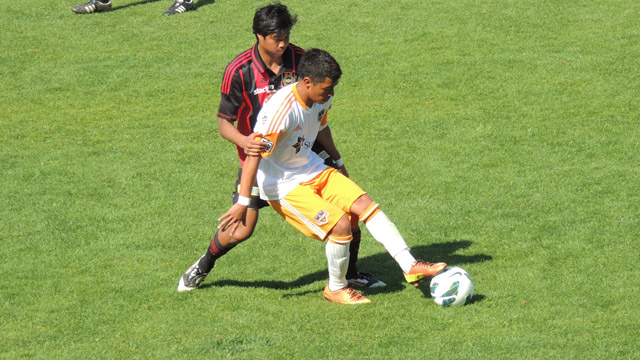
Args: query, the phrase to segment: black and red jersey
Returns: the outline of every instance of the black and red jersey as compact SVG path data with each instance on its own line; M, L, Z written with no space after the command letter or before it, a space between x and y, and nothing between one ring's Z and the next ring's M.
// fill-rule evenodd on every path
M296 68L305 51L290 43L283 55L283 63L277 75L265 65L258 52L258 47L256 43L253 47L240 54L226 67L222 83L220 103L217 116L230 122L238 122L237 127L242 135L250 135L254 127L256 119L269 90L277 90L296 81ZM240 160L243 163L246 156L242 148L237 147Z

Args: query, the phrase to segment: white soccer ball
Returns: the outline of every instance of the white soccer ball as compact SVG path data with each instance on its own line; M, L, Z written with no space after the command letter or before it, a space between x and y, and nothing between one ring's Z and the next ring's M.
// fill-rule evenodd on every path
M443 272L433 277L430 284L430 290L433 300L439 305L444 307L453 306L462 306L469 302L473 296L474 286L472 280L466 271L459 267L448 268Z

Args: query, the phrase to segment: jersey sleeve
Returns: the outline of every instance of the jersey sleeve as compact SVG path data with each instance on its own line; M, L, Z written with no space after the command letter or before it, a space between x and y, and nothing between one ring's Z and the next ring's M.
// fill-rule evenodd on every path
M239 71L226 68L221 91L221 97L218 112L218 116L230 122L235 122L238 118L239 109L244 101L244 88Z
M268 103L260 112L254 130L256 132L262 134L261 141L267 144L266 150L261 154L264 159L270 156L278 145L278 141L280 134L287 131L291 123L291 113L288 111L283 111L282 105L280 106L268 106L273 104Z

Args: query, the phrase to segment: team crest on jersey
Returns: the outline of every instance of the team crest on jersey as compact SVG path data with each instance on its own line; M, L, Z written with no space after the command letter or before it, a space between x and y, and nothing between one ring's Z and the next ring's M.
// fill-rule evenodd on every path
M265 138L261 138L261 142L266 143L267 145L266 149L263 151L266 153L270 153L272 151L274 144L273 142L268 140Z
M294 72L285 72L282 76L281 86L284 87L288 85L293 84L295 81L296 77Z
M323 110L319 111L318 116L318 121L322 121L322 119L325 113L325 109L321 109Z
M328 219L330 215L327 211L323 210L320 210L315 216L315 218L314 218L317 224L321 226L327 224L329 219Z

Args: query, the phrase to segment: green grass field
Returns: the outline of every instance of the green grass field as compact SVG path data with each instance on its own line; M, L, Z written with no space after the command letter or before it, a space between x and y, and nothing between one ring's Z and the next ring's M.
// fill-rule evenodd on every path
M170 0L116 0L113 12L77 17L69 9L80 0L0 1L0 96L0 359L166 358L213 359L399 359L420 358L499 359L639 359L640 216L640 3L633 1L309 1L290 0L285 3L300 17L290 39L299 46L325 48L337 58L344 71L330 117L333 133L353 178L379 202L401 231L417 257L464 267L474 279L476 294L472 304L461 308L440 308L429 298L427 281L417 289L403 281L399 268L365 230L359 267L389 284L384 290L363 291L374 303L353 308L328 302L321 296L327 277L323 244L303 237L267 208L253 238L219 261L201 289L181 295L175 290L180 274L204 252L220 216L227 210L238 164L233 147L217 134L216 115L223 69L232 58L255 42L250 28L254 11L267 1L200 0L198 10L173 17L161 17Z

